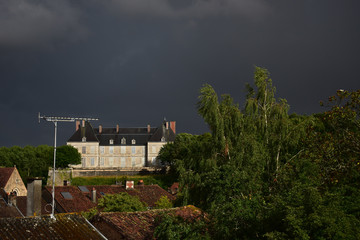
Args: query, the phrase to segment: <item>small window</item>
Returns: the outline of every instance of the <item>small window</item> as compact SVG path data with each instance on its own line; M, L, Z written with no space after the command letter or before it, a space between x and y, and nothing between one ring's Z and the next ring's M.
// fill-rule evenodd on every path
M120 162L120 167L125 167L126 165L126 161L125 157L121 157Z
M86 154L86 146L83 146L82 149L82 153L85 154Z
M156 148L155 146L152 146L152 153L157 153Z
M134 167L136 163L135 157L132 157L131 159L132 167Z
M131 147L132 151L132 154L135 154L136 152L136 147L134 146Z
M111 158L109 158L109 166L113 166L114 162L114 160L111 156Z
M91 146L90 151L90 153L94 154L95 152L95 146Z
M82 142L86 142L86 137L83 137L82 140Z
M86 167L86 158L82 158L82 167Z
M90 158L91 164L91 166L94 166L95 164L95 158L93 157Z
M61 192L61 194L65 199L72 200L73 199L72 195L68 192Z
M136 144L136 140L134 139L132 139L132 144Z
M105 159L103 158L105 157L101 157L100 160L100 165L103 166L104 166Z
M126 153L126 146L121 146L121 153L124 154Z
M112 154L114 153L114 148L115 147L111 146L109 148L109 153Z
M109 144L113 145L114 144L114 140L112 139L110 139L109 142Z
M104 146L100 146L100 153L103 154L104 154L105 150L105 147Z
M121 140L121 144L126 144L126 139L123 137Z

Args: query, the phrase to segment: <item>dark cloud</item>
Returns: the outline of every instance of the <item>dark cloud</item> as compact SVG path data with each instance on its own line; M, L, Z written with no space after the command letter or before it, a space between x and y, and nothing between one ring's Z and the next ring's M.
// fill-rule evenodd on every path
M114 12L118 14L131 16L150 17L175 18L202 18L210 16L229 16L238 15L250 18L255 18L259 17L268 11L268 4L262 0L184 0L180 1L162 0L155 0L151 1L143 0L134 0L130 1L126 0L110 0L106 1L99 1Z
M0 3L0 47L3 48L44 45L49 46L48 44L54 41L74 41L84 36L87 31L80 21L80 12L75 8L66 0L57 1L45 0L36 1L34 0L13 0L9 1L3 0Z
M245 83L253 83L254 65L266 67L270 72L279 97L287 99L293 113L307 114L322 111L317 103L336 92L339 88L353 90L359 88L357 68L360 51L360 16L357 11L360 4L356 1L339 2L330 0L308 1L201 0L197 1L124 0L34 1L1 1L0 13L0 74L1 78L0 99L1 128L0 145L53 144L53 129L50 123L37 123L37 113L60 116L87 116L101 118L94 125L114 126L118 123L122 126L134 126L159 125L164 117L170 120L176 120L179 132L202 133L209 129L195 110L200 87L205 83L211 84L219 94L230 93L242 107L245 95ZM59 143L64 144L74 129L74 124L62 123L59 127Z

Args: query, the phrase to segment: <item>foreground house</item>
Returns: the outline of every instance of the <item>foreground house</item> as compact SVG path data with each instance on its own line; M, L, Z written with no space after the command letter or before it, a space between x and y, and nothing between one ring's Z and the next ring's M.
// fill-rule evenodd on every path
M78 214L56 214L54 219L49 216L18 218L0 218L0 239L4 240L25 239L35 240L40 239L48 240L47 239L71 240L75 239L79 240L83 239L90 240L102 240L106 238L83 217Z
M156 219L163 214L171 214L176 216L180 216L184 219L190 221L201 219L206 219L206 215L199 209L193 206L186 206L184 207L168 209L160 209L152 210L141 212L117 212L107 213L103 212L96 215L89 221L110 240L115 239L134 239L138 240L143 239L153 239L154 231L156 227Z
M27 190L16 167L0 167L0 189L3 189L7 194L13 193L17 195L18 196L27 196Z
M82 156L82 163L78 165L72 165L73 168L93 169L100 168L125 168L148 167L159 166L159 162L157 159L158 154L162 146L168 142L174 141L176 129L175 121L168 122L164 121L160 127L151 127L151 126L135 128L121 128L117 124L115 128L106 128L101 126L94 128L88 121L76 121L76 131L66 143L76 148Z
M132 187L120 186L121 185L101 186L59 186L55 187L55 192L56 210L61 213L86 211L96 206L97 204L97 200L107 194L115 194L125 192L132 196L136 196L139 197L140 201L145 202L150 208L154 207L156 202L163 196L167 196L170 200L174 200L175 197L157 185L133 185L132 182ZM51 195L52 187L45 187L42 194L44 199L49 203L50 203L52 199Z

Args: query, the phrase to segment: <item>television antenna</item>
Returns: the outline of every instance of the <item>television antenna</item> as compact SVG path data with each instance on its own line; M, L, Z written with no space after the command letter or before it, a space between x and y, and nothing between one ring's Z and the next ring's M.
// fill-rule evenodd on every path
M53 170L53 174L52 193L52 209L51 218L55 219L54 215L55 207L55 176L56 156L57 136L57 123L60 122L73 122L77 120L90 121L96 121L100 119L96 118L78 117L62 117L44 116L46 115L41 116L40 111L38 114L38 118L39 124L41 119L42 119L48 122L53 122L54 124L55 129L54 144L54 153Z

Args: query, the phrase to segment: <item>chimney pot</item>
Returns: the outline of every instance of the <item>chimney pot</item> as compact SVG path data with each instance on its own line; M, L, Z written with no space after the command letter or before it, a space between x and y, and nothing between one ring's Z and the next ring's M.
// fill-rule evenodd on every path
M91 196L91 201L94 203L96 203L97 199L96 198L96 190L93 186L93 189L91 190L91 194L90 198Z
M101 135L102 131L102 125L99 125L99 132Z
M116 128L116 133L119 133L119 125L117 123Z
M170 127L175 134L176 134L176 121L170 121Z
M82 127L85 127L85 120L82 120Z
M151 128L149 123L147 126L147 132L150 133Z
M80 125L80 121L78 119L76 122L76 131L79 129Z
M166 129L169 129L169 122L166 122Z

